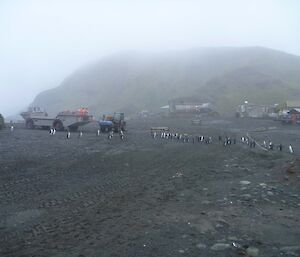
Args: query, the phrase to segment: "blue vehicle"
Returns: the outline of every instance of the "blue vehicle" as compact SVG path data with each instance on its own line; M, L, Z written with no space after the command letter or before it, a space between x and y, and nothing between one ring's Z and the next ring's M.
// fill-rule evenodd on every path
M117 133L122 130L123 131L125 131L126 123L124 120L124 113L116 112L115 112L113 116L103 116L103 118L99 121L100 131L103 133L107 133L111 131L113 131Z

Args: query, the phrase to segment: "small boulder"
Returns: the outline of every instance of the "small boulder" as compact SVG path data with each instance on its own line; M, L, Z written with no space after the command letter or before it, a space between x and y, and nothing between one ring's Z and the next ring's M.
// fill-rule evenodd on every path
M240 196L242 197L242 199L246 201L250 201L252 197L250 194L244 194Z
M252 182L248 181L244 180L246 181L240 181L240 184L243 185L248 185Z
M291 254L295 255L299 253L300 253L300 245L296 246L288 246L280 248L281 251L287 253L287 254Z
M225 250L229 248L230 248L230 244L222 243L217 243L213 245L210 249L214 251L220 251Z
M247 254L251 256L251 257L255 257L259 256L259 249L254 247L248 247L246 250Z
M206 245L202 243L199 243L195 246L200 249L205 249L206 247Z

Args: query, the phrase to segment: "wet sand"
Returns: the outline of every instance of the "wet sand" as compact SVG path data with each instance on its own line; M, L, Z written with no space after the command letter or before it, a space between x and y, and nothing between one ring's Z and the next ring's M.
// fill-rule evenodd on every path
M229 119L203 120L201 126L191 125L190 119L152 118L145 120L129 120L124 142L117 135L111 140L107 140L107 134L96 135L97 126L93 123L83 128L83 137L78 139L78 133L73 133L68 141L65 132L58 132L54 137L44 130L28 130L17 125L12 134L9 129L0 131L0 256L15 257L43 256L47 257L76 256L114 256L118 257L169 256L300 256L300 168L296 160L300 153L300 127L284 126L273 121ZM154 126L167 126L174 132L213 137L213 144L194 142L185 143L172 140L151 138L149 129ZM283 151L263 151L258 147L252 148L240 142L240 137L248 133L259 142L270 139L275 145L284 144ZM218 135L236 137L237 144L224 147L217 140ZM288 144L293 144L295 155L288 153Z

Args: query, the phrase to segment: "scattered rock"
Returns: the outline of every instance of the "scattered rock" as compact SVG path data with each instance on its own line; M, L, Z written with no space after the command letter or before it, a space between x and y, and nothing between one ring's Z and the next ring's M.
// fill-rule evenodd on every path
M273 192L269 191L267 193L268 196L273 196L275 194Z
M286 168L286 172L291 173L296 173L294 172L299 171L300 167L300 160L299 158L295 160L291 162L290 162Z
M298 255L296 254L300 253L300 245L298 246L289 246L280 248L281 251L289 254Z
M248 181L240 181L240 184L243 185L248 185L252 182Z
M181 253L185 253L185 251L184 250L180 250L177 252Z
M205 249L206 247L206 245L201 243L199 243L195 246L200 249Z
M230 248L230 244L221 243L217 243L213 245L210 249L214 251L220 251Z
M266 186L268 185L264 183L260 183L259 185L264 188L268 187Z
M247 201L251 200L252 196L249 194L245 194L241 195L242 199L246 201Z
M259 249L254 247L248 247L246 250L247 254L251 256L252 257L257 257L259 254Z

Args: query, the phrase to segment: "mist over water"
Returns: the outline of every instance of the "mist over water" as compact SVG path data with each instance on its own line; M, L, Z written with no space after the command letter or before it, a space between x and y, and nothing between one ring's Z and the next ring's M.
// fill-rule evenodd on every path
M236 47L251 46L262 46L300 55L300 35L299 31L300 17L297 12L300 8L300 2L294 1L178 1L68 1L7 1L0 2L0 87L1 91L0 112L7 116L17 113L28 106L39 92L56 87L75 70L102 57L126 51L156 52L173 51L203 47L209 47L232 46Z

